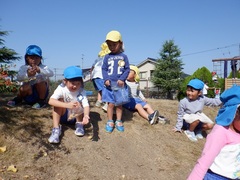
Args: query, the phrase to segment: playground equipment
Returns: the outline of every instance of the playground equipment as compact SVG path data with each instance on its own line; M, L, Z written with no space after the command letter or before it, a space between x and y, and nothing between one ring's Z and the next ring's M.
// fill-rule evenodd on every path
M235 84L240 85L240 79L234 78L227 78L228 72L228 62L232 61L236 61L240 60L240 56L236 56L232 58L226 58L214 59L212 60L213 64L213 71L217 73L216 74L220 77L223 77L225 80L225 89L231 88L233 84ZM222 65L224 66L223 70L224 70L222 74Z

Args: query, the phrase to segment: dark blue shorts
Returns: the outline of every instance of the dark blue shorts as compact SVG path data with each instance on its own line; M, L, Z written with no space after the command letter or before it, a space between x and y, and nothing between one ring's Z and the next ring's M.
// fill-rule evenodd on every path
M39 96L36 88L35 85L31 85L32 90L32 94L23 98L26 103L29 104L33 104L38 102L39 100ZM47 89L44 100L48 97L49 93L49 89L47 84L46 82Z
M76 123L76 119L75 118L71 120L68 121L68 110L67 108L63 116L61 116L60 121L61 124L65 124L74 125Z
M142 100L143 99L137 98L130 98L130 102L129 102L125 104L123 104L123 107L131 111L135 111L136 110L135 107L137 104L141 104L142 107L144 107L147 103Z
M183 121L183 130L189 130L190 124L188 123L184 120ZM198 125L196 126L195 130L201 130L203 125L204 124L200 121Z

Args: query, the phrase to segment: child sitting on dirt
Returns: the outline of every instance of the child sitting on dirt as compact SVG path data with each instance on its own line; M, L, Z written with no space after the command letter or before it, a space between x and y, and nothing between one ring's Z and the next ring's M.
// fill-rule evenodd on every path
M49 92L49 77L51 77L54 75L52 70L50 70L47 66L42 64L41 59L42 61L42 52L41 48L35 45L31 45L26 49L25 60L25 65L21 66L18 72L17 76L17 80L22 82L22 84L16 97L12 100L7 103L8 106L13 107L20 103L21 103L23 99L27 104L32 105L32 108L39 109L45 106L46 104L46 100L48 96Z
M197 79L193 79L188 83L186 92L187 96L188 97L186 97L180 101L177 114L178 115L177 119L177 123L174 129L172 129L176 132L182 132L182 129L186 130L184 132L188 138L192 141L197 141L197 138L201 139L203 138L202 134L202 130L207 130L212 129L214 123L202 112L204 107L204 105L209 106L218 106L222 104L221 100L219 99L213 98L209 98L205 96L202 95L202 90L204 86L204 84L201 80Z
M216 123L210 133L207 137L205 145L201 156L198 160L197 163L188 178L188 180L216 179L224 180L225 179L240 179L240 162L239 158L240 150L240 104L240 86L234 86L222 93L220 98L223 103L222 109L221 107L216 118Z
M84 130L83 126L89 123L90 116L89 118L90 109L88 101L85 90L83 88L83 78L82 69L75 66L69 66L64 71L64 79L62 83L56 89L51 97L50 96L49 104L53 106L53 126L52 133L48 141L51 143L59 143L59 137L61 134L61 127L60 123L71 124L75 123L75 135L80 136L84 136Z
M151 106L147 103L145 98L140 89L139 82L140 81L139 74L139 70L136 66L132 65L130 65L130 70L126 83L128 85L129 89L130 102L127 102L129 103L123 105L123 107L131 111L137 111L141 117L142 116L145 119L152 125L157 123L158 122L164 124L168 121L167 120L165 117L161 116L159 116L159 114L158 110L156 110L154 111Z

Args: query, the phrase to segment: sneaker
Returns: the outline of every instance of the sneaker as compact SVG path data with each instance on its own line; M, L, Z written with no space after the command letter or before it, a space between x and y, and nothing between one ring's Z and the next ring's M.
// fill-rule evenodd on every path
M16 105L15 101L11 100L12 101L8 101L7 106L11 107L15 107Z
M196 142L197 142L197 137L196 139L195 133L188 130L185 130L184 132L185 134L191 141Z
M163 116L159 115L157 119L157 122L161 124L165 124L169 123L169 120Z
M102 108L106 113L107 111L108 104L106 102Z
M82 123L76 122L75 126L76 130L75 131L75 135L80 136L84 136L85 133L84 130Z
M14 107L18 104L22 102L22 99L18 97L15 97L15 98L9 101L8 100L7 106L12 107Z
M46 107L46 104L44 103L36 103L31 107L34 109L40 109Z
M114 128L114 124L113 120L108 120L106 125L105 128L106 132L111 133L112 132ZM111 125L112 125L112 126L111 127Z
M97 100L95 104L96 107L101 107L102 103L101 101Z
M156 124L159 114L160 113L156 110L155 109L154 113L150 114L148 118L148 120L151 125Z
M196 134L196 138L199 139L203 139L204 138L201 131L197 131Z
M116 120L115 125L116 129L120 132L124 132L124 128L123 124L121 120Z
M59 143L59 138L61 134L61 126L60 124L59 128L54 128L52 129L52 133L48 140L50 144L51 143Z

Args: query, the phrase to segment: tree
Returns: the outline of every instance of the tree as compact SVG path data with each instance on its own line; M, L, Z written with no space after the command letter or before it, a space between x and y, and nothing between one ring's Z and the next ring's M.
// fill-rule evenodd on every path
M20 60L21 57L17 55L19 54L17 53L12 49L10 49L5 46L4 47L5 40L1 37L6 36L8 35L8 31L0 31L0 63L11 63L16 60Z
M155 86L162 90L165 93L167 93L167 98L169 99L173 99L173 92L179 89L181 82L181 77L183 73L182 70L183 62L179 59L181 52L177 45L175 45L173 40L168 40L170 41L166 41L163 45L163 49L159 52L161 58L157 59L157 63L154 73L153 71L153 76L151 80Z

